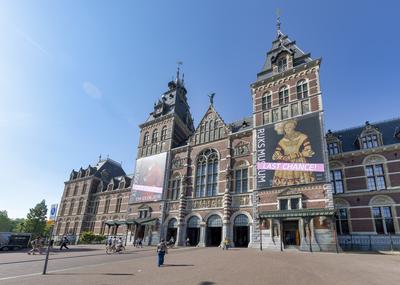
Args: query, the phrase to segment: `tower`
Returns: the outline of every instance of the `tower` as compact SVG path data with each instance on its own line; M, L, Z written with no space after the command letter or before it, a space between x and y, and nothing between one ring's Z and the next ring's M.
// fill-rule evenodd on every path
M332 249L335 245L333 230L334 229L332 192L328 177L328 162L324 140L322 96L320 87L319 74L321 59L314 59L281 31L279 17L277 27L277 35L270 49L267 53L265 63L255 82L251 85L253 101L254 142L256 178L255 184L257 189L259 206L254 214L259 217L259 226L253 236L259 236L264 246L282 248L297 247L303 250L312 250Z
M145 122L140 125L140 140L138 145L138 149L134 176L132 186L132 191L129 202L129 207L128 222L131 221L135 228L132 232L135 239L142 239L147 244L153 244L158 242L162 227L164 208L165 203L162 202L163 197L163 193L167 185L170 154L171 149L186 144L187 140L194 131L193 121L187 100L187 91L184 85L184 79L180 77L180 71L178 67L176 79L168 83L168 90L161 94L160 98L154 104L153 110Z

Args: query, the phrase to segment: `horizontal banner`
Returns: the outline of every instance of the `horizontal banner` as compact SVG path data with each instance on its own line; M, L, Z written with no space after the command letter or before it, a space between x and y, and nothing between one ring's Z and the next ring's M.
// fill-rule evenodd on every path
M136 190L150 192L160 194L162 193L162 187L152 186L143 185L133 184L132 186L132 190Z
M319 172L323 172L325 171L324 166L324 164L318 163L283 163L261 162L257 162L257 169L260 170L271 170L292 171L302 171Z

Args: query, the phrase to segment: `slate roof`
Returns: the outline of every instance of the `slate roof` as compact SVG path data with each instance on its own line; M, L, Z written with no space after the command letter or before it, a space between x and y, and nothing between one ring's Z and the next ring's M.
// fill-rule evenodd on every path
M250 115L250 117L246 117L240 120L234 122L230 124L230 126L232 133L240 132L245 130L249 130L253 128L253 119Z
M299 65L313 61L310 53L306 53L297 46L295 41L290 40L288 36L280 33L276 39L272 42L272 47L267 53L266 61L261 72L257 74L257 81L264 80L272 76L272 63L277 57L280 53L285 51L291 53L293 56L293 67L299 66Z
M382 133L383 145L390 145L400 143L400 118L391 119L379 122L371 123L370 124L378 129ZM358 150L359 148L357 141L359 136L365 128L365 125L361 126L332 132L332 134L341 140L343 152Z

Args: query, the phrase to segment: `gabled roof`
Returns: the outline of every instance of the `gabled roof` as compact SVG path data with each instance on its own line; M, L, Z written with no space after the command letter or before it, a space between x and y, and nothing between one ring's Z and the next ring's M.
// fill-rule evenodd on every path
M379 122L371 123L369 124L377 128L382 135L383 145L388 145L400 143L400 136L398 135L400 130L400 117L395 119L387 120ZM336 131L332 132L332 134L341 140L342 146L342 151L345 152L359 150L357 142L358 138L365 128L367 126L365 125L357 127Z
M240 132L245 130L249 130L253 128L253 118L251 117L246 117L242 119L234 122L230 124L231 132L233 133Z

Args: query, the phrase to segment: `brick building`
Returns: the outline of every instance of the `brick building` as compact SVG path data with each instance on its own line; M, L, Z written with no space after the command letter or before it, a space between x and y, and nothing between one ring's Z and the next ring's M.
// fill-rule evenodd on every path
M335 249L337 240L345 247L349 234L370 234L382 236L399 233L398 221L400 192L400 160L396 157L400 144L400 119L342 131L324 133L323 99L319 78L320 59L314 59L281 31L278 23L277 35L266 55L264 66L251 86L253 115L227 124L219 114L213 100L214 94L210 95L210 105L195 128L187 99L187 91L178 70L176 79L168 83L168 87L155 104L146 121L140 125L140 135L134 176L126 175L120 165L110 159L100 161L93 167L72 172L70 180L66 182L56 225L56 235L68 234L78 237L82 231L89 230L102 234L123 235L130 241L143 238L145 244L156 244L162 236L168 240L173 237L179 245L218 246L225 238L235 247L260 247L274 249L297 248L307 251Z

